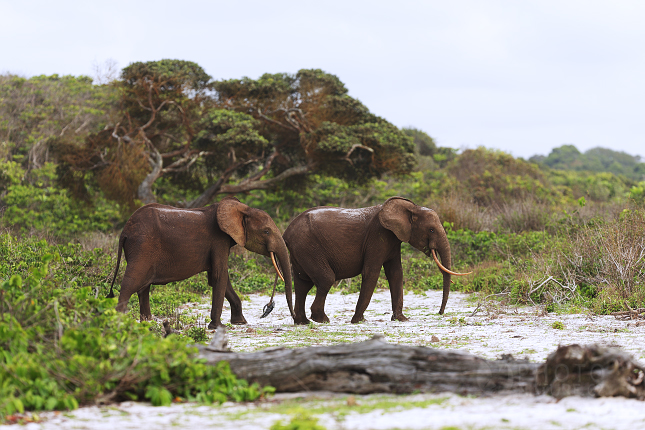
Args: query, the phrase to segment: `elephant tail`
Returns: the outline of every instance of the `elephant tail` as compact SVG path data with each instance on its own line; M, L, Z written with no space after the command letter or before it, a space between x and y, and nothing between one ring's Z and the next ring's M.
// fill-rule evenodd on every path
M278 273L276 273L274 281L272 294L269 303L266 304L263 309L263 313L261 317L259 318L264 318L268 316L271 313L275 306L274 300L273 300L276 289L278 277Z
M125 235L124 236L120 238L119 242L117 260L116 268L112 282L110 287L110 291L108 295L107 294L107 298L113 298L116 296L115 295L113 291L113 286L117 277L119 270L120 262L122 254L122 250L124 246L126 239Z

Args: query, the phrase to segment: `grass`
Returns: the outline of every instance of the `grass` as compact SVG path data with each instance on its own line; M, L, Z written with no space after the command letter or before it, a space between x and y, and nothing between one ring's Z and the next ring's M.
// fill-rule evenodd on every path
M252 415L263 414L277 414L295 416L300 415L304 409L311 416L319 416L325 414L329 414L338 421L342 421L349 413L364 414L376 411L389 412L410 410L416 408L426 408L430 406L445 406L450 397L433 395L429 398L425 395L417 395L413 394L397 396L391 395L342 396L329 400L312 400L303 398L283 401L276 403L260 403L258 408L254 409L230 413L228 417L232 421L246 418Z

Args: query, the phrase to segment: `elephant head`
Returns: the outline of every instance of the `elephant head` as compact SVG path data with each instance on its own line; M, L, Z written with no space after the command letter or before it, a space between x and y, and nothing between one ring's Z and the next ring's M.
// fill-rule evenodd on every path
M379 214L379 221L383 227L393 232L400 241L408 243L428 256L432 256L443 274L443 296L439 314L443 314L446 306L450 291L451 275L462 276L470 273L461 274L451 271L451 258L450 245L445 231L437 213L431 209L419 206L409 200L399 197L392 197L383 204ZM441 263L436 257L435 251L439 253Z
M237 244L251 251L271 258L276 272L285 283L285 290L288 307L293 318L294 314L292 302L292 277L288 251L279 229L269 215L264 211L249 207L233 197L220 200L217 212L217 220L221 230L228 234Z

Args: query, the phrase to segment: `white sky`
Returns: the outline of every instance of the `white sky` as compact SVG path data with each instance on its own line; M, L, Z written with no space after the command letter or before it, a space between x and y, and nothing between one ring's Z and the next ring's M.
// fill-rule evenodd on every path
M352 96L361 100L373 112L400 126L413 126L428 132L442 147L473 148L482 145L524 157L547 153L554 147L569 143L581 150L602 146L645 157L645 1L613 0L408 1L404 0L338 1L135 1L66 1L0 0L0 71L26 75L52 74L93 75L93 66L113 58L121 69L132 62L169 58L195 61L215 78L259 77L262 73L295 72L302 68L320 68L341 78Z

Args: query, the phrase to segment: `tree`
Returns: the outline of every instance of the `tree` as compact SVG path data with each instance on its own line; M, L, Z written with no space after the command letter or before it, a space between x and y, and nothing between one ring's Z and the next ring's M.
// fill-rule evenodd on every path
M257 169L249 171L248 176L234 184L222 186L217 192L235 193L258 189L265 189L294 176L300 176L315 172L338 177L349 181L362 182L387 172L406 173L414 166L414 148L412 140L392 124L373 114L359 101L349 96L343 83L335 76L319 70L303 69L294 75L285 73L266 74L255 80L247 78L214 82L218 106L236 112L248 115L259 121L259 133L266 138L270 150L259 157ZM198 204L204 204L216 190L211 189ZM235 168L235 164L229 164L230 168Z
M153 190L154 183L162 176L189 168L202 154L193 147L196 131L195 126L211 100L206 96L211 78L196 63L174 60L163 60L143 63L134 63L123 69L120 80L113 83L119 94L116 119L103 130L88 137L81 145L67 141L60 141L56 148L61 157L59 168L59 180L79 196L83 195L89 183L95 182L110 199L126 203L132 208L137 205L135 198L146 204L156 201Z
M422 156L431 157L434 163L435 163L440 167L445 167L448 163L450 161L456 158L456 149L445 147L437 147L437 146L433 138L423 131L412 127L405 127L402 130L406 135L413 138L414 143L416 150L416 154Z
M417 153L423 156L433 156L437 150L437 146L433 138L423 131L412 127L406 127L402 129L405 134L413 138Z
M118 122L89 137L82 145L61 143L58 148L63 161L59 170L61 181L80 195L92 180L111 198L136 207L138 200L144 203L156 201L154 186L160 178L197 198L178 203L190 208L207 205L218 193L232 194L273 187L291 178L318 172L358 182L389 172L406 173L414 164L413 141L392 124L370 113L364 105L349 96L345 87L337 77L318 70L302 70L295 74L265 74L257 80L246 78L215 82L195 63L176 60L163 60L157 62L135 63L125 68L117 84L120 94Z
M548 156L532 156L529 161L558 170L569 170L599 172L608 172L618 175L622 175L632 180L638 181L644 179L645 169L645 165L639 156L633 156L624 152L598 147L592 148L582 153L573 145L565 145L553 149Z
M52 159L51 145L53 140L63 138L68 141L82 140L90 133L103 126L106 120L107 110L110 106L112 95L109 88L92 85L92 79L85 76L78 77L53 75L49 76L36 76L29 79L11 74L0 75L0 158L17 162L28 172L32 169L40 167Z

